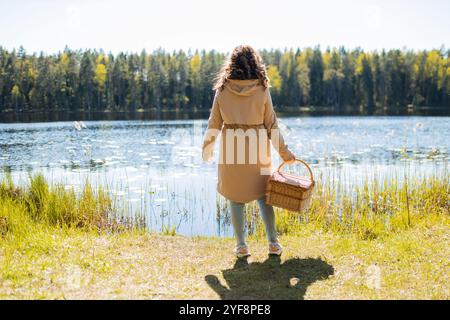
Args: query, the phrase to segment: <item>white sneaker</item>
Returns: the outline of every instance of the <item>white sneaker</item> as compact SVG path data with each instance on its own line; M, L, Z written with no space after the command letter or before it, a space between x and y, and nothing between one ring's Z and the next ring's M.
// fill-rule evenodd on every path
M283 248L279 242L272 242L274 243L269 243L269 255L275 255L280 256L282 254Z
M248 248L245 244L244 246L237 246L234 251L237 257L240 258L246 257L251 255L250 254Z

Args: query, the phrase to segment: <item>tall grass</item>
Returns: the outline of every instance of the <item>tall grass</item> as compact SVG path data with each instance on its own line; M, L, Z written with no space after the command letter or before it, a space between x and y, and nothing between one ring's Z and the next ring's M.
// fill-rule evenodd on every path
M304 212L296 213L281 209L277 209L277 230L282 234L294 233L306 225L341 234L354 234L361 239L372 239L388 233L396 232L407 229L416 223L438 219L443 215L449 215L450 205L450 192L449 175L443 177L433 176L414 179L406 178L400 183L398 179L386 179L382 181L367 179L362 186L349 189L344 187L338 183L333 185L318 184L311 199L309 208ZM263 235L263 226L260 219L256 218L257 212L257 207L249 206L246 211L247 217L250 222L250 229L256 234Z
M50 185L41 174L29 176L29 185L19 187L14 184L10 175L5 175L0 183L0 236L5 237L8 233L21 234L30 230L31 223L36 223L49 226L115 231L132 228L141 228L145 224L143 219L125 215L117 206L106 190L99 188L94 189L87 180L82 191L77 195L73 189L67 189L61 184Z
M407 229L413 225L424 221L437 222L440 216L449 214L450 206L450 187L449 174L441 176L431 176L412 179L406 177L401 182L396 178L381 180L367 178L361 186L345 187L339 182L331 184L317 184L308 209L298 214L277 208L277 229L280 234L294 234L302 230L305 226L341 234L353 234L362 239L372 239L382 235ZM16 186L9 175L5 175L0 182L0 238L12 234L23 234L31 230L30 226L36 223L47 226L75 228L94 230L119 231L129 229L143 229L149 226L144 215L137 212L132 213L118 200L113 198L108 190L101 187L95 188L87 181L79 193L60 184L49 184L41 174L29 176L29 184L24 186ZM256 204L250 204L245 207L250 232L258 236L263 236L264 230ZM166 234L176 234L175 228L166 227L162 232ZM222 203L217 202L217 210L222 211Z

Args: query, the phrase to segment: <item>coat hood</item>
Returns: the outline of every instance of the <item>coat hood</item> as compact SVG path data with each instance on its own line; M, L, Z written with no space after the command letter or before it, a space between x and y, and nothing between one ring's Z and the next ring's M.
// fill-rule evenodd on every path
M243 80L228 79L225 85L226 88L233 93L240 96L249 96L253 95L256 91L261 89L261 86L259 84L259 79Z

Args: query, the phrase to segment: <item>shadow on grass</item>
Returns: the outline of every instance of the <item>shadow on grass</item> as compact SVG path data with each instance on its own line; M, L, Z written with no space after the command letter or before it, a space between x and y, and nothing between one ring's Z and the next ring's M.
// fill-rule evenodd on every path
M282 263L280 257L276 256L270 256L267 260L261 263L257 262L248 263L247 258L237 259L233 269L222 270L223 276L227 283L228 288L221 284L218 278L213 275L209 275L205 276L205 280L214 291L219 295L221 299L278 299L282 300L289 299L303 299L308 286L317 281L326 279L334 273L334 269L331 265L320 259L306 258L308 259L291 259L287 260Z

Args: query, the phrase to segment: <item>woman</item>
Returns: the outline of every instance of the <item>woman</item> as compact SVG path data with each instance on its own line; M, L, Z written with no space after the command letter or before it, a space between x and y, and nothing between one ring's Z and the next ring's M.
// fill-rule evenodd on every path
M269 254L281 255L282 247L278 240L275 225L275 216L273 207L265 203L265 191L267 179L271 173L270 144L269 138L284 162L292 163L295 159L293 153L289 150L280 133L269 90L269 80L261 56L251 47L247 45L242 45L235 48L217 76L214 89L216 91L203 145L203 160L208 161L212 158L215 138L221 133L221 143L218 170L218 192L230 201L232 223L237 241L235 252L238 257L244 257L250 255L245 238L245 222L244 207L247 202L257 200L269 243Z

